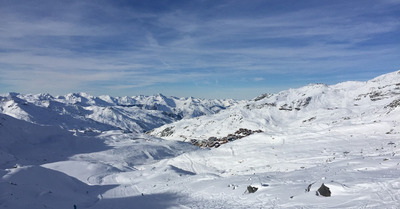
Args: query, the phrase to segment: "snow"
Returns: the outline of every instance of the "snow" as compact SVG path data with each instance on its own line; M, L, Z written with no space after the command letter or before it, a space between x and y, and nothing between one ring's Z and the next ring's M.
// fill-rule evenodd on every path
M83 93L73 93L63 96L58 96L54 97L48 94L40 94L36 95L26 94L10 93L5 95L0 95L0 113L6 114L15 118L38 124L45 125L59 126L67 130L84 131L106 131L118 129L133 132L141 133L171 122L184 118L188 118L216 113L222 110L240 103L240 101L230 100L213 100L186 98L167 97L163 95L147 96L118 97L104 96L96 97Z
M291 89L275 94L266 94L250 101L232 102L221 102L162 96L113 97L107 96L95 97L82 93L55 97L46 94L36 95L22 95L14 93L1 96L0 104L0 208L75 208L149 208L400 208L400 107L397 102L400 98L400 71L378 77L366 82L347 82L334 85L313 84L297 89ZM206 139L212 136L221 137L234 133L240 128L264 131L222 145L217 148L201 148L191 145L190 139ZM170 119L160 123L160 112L173 112L174 108L187 113L183 120ZM331 197L316 196L316 192L323 183L332 193ZM194 106L189 104L197 104L203 116L193 115ZM208 111L217 103L223 108L216 112ZM256 193L247 193L247 186L258 187ZM157 127L148 134L141 133L144 128ZM158 104L157 111L143 106L151 107ZM166 128L171 128L167 135Z

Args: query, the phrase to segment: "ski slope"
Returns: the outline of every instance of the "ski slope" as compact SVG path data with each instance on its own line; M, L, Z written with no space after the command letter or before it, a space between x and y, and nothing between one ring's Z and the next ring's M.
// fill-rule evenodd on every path
M380 76L367 82L347 82L334 85L313 84L297 89L291 89L275 94L266 94L253 100L236 104L216 113L193 118L189 117L157 128L147 134L135 131L129 132L114 127L102 131L99 127L93 131L74 131L68 126L39 123L32 111L18 112L3 108L12 105L10 101L2 101L3 113L0 117L0 208L108 208L330 208L400 208L400 71ZM263 131L223 144L217 148L200 148L191 144L190 139L205 140L211 137L223 137L233 133L240 128ZM331 197L317 196L316 192L323 183L331 190ZM255 193L248 193L247 186L258 187ZM44 102L39 99L33 98L28 105ZM122 122L133 116L123 112ZM91 123L83 120L82 124L93 127Z

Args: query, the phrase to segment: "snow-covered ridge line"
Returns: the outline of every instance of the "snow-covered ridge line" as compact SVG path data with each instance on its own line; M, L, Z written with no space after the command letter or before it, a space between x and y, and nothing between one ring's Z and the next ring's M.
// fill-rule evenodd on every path
M152 135L169 139L188 141L192 139L199 140L204 140L210 137L221 137L242 128L254 130L262 130L266 132L275 132L284 129L289 129L307 127L311 127L321 129L333 126L342 126L349 123L354 122L362 124L385 120L393 117L397 119L400 117L395 114L399 112L400 88L400 70L380 76L365 82L348 81L334 85L316 84L312 84L296 89L290 89L274 94L264 94L254 99L213 115L209 115L193 119L186 119L170 124L165 125L150 132ZM165 130L168 130L168 135L165 135Z
M182 120L165 126L152 132L163 131L166 140L140 133L129 133L119 130L96 132L103 129L137 125L154 125L162 119L168 119L161 110L151 110L128 103L113 105L116 101L110 98L110 102L100 99L90 104L92 98L78 94L66 102L64 98L47 95L30 95L11 94L0 97L0 111L26 118L29 122L0 113L0 208L23 209L27 208L92 209L127 208L271 208L399 208L400 196L400 73L396 72L365 82L348 82L332 85L313 84L297 89L291 89L275 94L265 94L251 101L240 102L215 114ZM68 130L72 127L87 131L87 134L72 133ZM186 142L199 142L200 148L178 140L186 138ZM326 185L327 195L319 188ZM102 100L109 105L101 105ZM201 139L208 139L204 144Z
M0 113L6 114L19 119L44 125L56 125L71 130L96 130L100 131L120 129L135 132L142 132L185 118L190 118L205 115L213 114L232 106L236 105L241 102L231 99L219 100L188 98L168 97L161 94L150 96L136 96L114 97L106 95L97 97L84 93L72 93L62 96L53 96L49 94L29 94L9 93L0 96Z

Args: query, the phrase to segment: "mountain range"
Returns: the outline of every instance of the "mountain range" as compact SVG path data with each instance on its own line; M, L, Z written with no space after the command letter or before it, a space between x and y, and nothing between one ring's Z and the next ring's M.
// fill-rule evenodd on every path
M73 93L62 96L53 96L49 94L27 94L11 93L0 95L0 208L55 208L60 209L109 208L399 208L400 202L400 70L365 81L349 81L333 85L311 84L300 88L284 90L278 93L265 93L251 100L214 100L170 97L162 95L121 97L103 96L92 96L85 93Z
M400 90L400 72L395 72L380 76L369 81L363 82L358 82L352 81L340 83L335 85L313 84L296 89L291 89L280 92L276 94L264 94L250 101L244 102L214 115L209 115L202 117L183 120L154 129L151 134L155 136L161 136L175 140L196 139L203 140L213 136L220 137L230 134L241 128L245 128L255 130L261 130L268 133L279 132L283 130L294 129L299 130L309 128L315 129L315 131L332 128L342 127L352 124L368 125L384 121L390 122L394 122L393 126L386 130L382 130L383 134L393 129L399 131L397 122L399 118ZM169 130L168 136L165 136L165 130Z
M197 117L203 115L207 115L216 113L231 106L238 104L238 101L232 100L214 100L187 98L167 97L161 94L150 96L112 97L107 95L97 97L89 95L85 93L73 93L62 96L53 96L49 94L38 94L36 95L28 94L9 93L4 95L0 95L0 112L25 121L43 125L56 125L68 130L75 130L80 132L89 131L99 132L109 130L119 129L134 132L142 132L147 131L165 124L170 123L186 118Z

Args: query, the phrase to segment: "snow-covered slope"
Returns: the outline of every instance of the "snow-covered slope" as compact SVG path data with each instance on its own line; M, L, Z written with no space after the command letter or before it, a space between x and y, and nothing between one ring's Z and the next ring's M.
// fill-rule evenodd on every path
M7 115L0 114L0 168L6 168L11 167L17 164L30 165L35 165L68 159L71 156L78 153L93 152L107 149L106 146L98 140L96 140L87 136L74 136L71 132L64 130L57 126L47 126L39 125L16 119Z
M86 131L102 131L120 129L135 132L142 132L185 118L196 117L202 115L213 114L238 103L234 100L213 100L186 98L167 97L162 95L148 96L118 97L104 96L96 97L83 93L54 97L48 94L26 95L15 93L10 93L5 95L0 96L0 113L6 114L19 119L39 124L50 125L56 125L69 130Z
M218 137L222 137L233 133L241 128L256 130L260 129L267 133L272 132L277 132L285 130L301 131L306 128L310 128L316 131L355 124L361 125L372 124L379 122L385 121L389 123L399 121L398 109L400 102L400 71L381 76L366 82L346 82L335 85L313 84L297 89L291 89L275 94L266 94L244 104L222 111L218 114L183 120L157 128L151 132L152 135L166 138L167 139L179 139L183 140L192 139L196 139L203 140L213 136ZM384 133L392 131L400 132L399 125L395 123L386 130L380 130Z
M79 209L146 208L326 208L400 208L400 72L393 72L366 82L346 82L331 86L315 84L274 94L265 94L251 101L244 102L215 114L181 120L154 130L153 136L142 133L128 133L119 129L119 125L134 117L126 108L136 108L135 110L150 111L153 100L135 105L127 98L77 96L53 97L49 95L7 95L2 98L2 111L8 114L0 114L0 208L75 208ZM221 145L217 148L201 148L182 141L192 139L202 140L211 137L225 137L241 128L241 138ZM101 125L108 131L79 133L72 133L65 129L87 127L99 130ZM323 196L318 191L322 184L328 187L331 193L330 197ZM102 108L110 108L122 117L108 117ZM162 108L173 106L170 101L156 108L169 112ZM100 118L114 121L103 123ZM60 116L51 118L56 111ZM176 107L183 106L175 100ZM250 132L246 129L262 131ZM249 137L242 133L252 133ZM164 140L155 136L164 136ZM138 123L144 118L137 118Z

